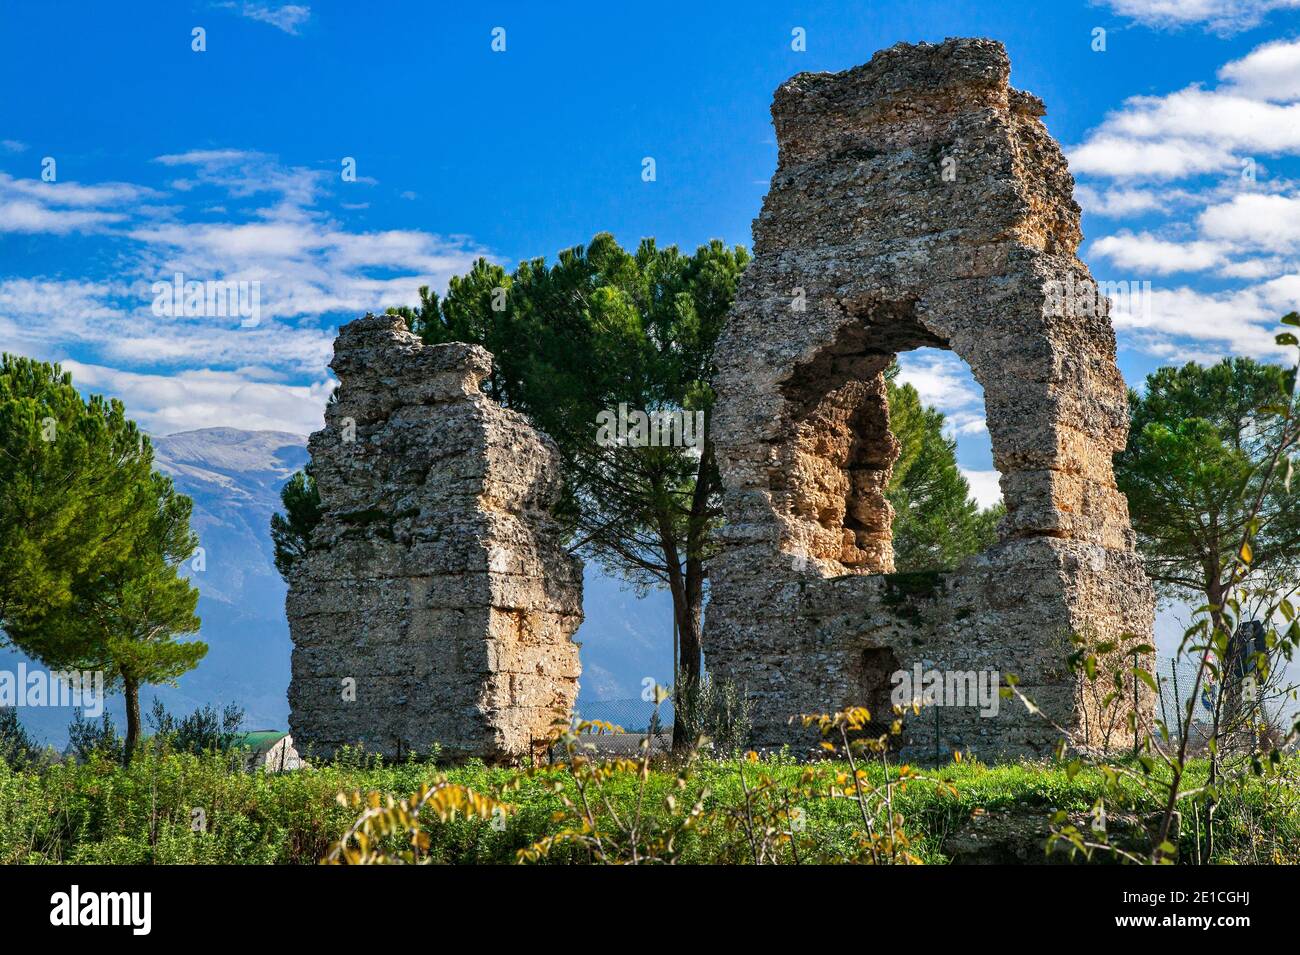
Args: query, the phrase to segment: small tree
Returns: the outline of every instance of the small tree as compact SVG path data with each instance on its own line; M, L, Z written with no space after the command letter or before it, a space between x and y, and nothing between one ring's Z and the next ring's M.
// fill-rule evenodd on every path
M281 490L281 500L285 512L273 514L271 520L271 535L274 547L275 567L287 582L291 569L310 551L310 537L312 529L319 523L322 511L319 493L309 464L305 469L295 473Z
M104 670L106 687L121 686L127 701L127 762L140 735L139 689L142 684L171 681L195 666L208 649L202 642L176 643L175 636L198 631L197 592L177 571L198 545L189 525L191 499L176 493L169 479L152 471L152 450L147 438L126 418L121 403L94 396L84 401L58 366L5 355L0 365L0 474L0 599L0 621L13 644L51 669Z
M136 533L128 558L95 579L82 580L74 587L72 602L15 631L14 639L52 668L72 667L105 671L105 688L121 688L125 696L127 721L123 760L129 764L139 740L141 721L139 691L144 684L170 683L196 666L209 648L201 641L177 642L176 637L199 631L200 619L194 614L199 593L178 570L193 554L198 541L189 526L191 499L175 492L170 479L154 472L138 489L148 514Z
M1147 573L1166 595L1201 595L1217 618L1233 573L1240 588L1264 578L1291 579L1300 567L1300 487L1287 477L1277 481L1265 466L1275 452L1288 419L1295 370L1233 357L1208 368L1191 362L1180 368L1162 368L1147 377L1144 393L1129 392L1131 431L1127 448L1115 458L1117 484L1127 497ZM1238 549L1247 538L1255 558L1247 563L1248 577L1241 577ZM1290 474L1290 449L1282 459L1283 475Z
M123 759L123 742L117 731L117 727L109 713L105 711L98 722L89 719L79 712L75 714L68 727L69 742L68 749L76 759L83 762L97 755L116 762Z
M0 762L18 770L31 762L37 754L37 748L19 721L16 708L12 707L0 707Z
M1179 712L1160 714L1153 728L1140 728L1132 763L1117 763L1079 744L1060 726L1064 744L1079 754L1066 768L1072 778L1084 764L1096 764L1106 780L1106 796L1094 803L1091 833L1072 822L1064 809L1054 813L1048 848L1062 841L1088 856L1101 849L1131 861L1169 862L1179 857L1180 830L1192 829L1193 862L1216 861L1216 809L1221 799L1251 775L1279 777L1286 772L1281 754L1300 734L1300 721L1287 730L1251 734L1245 753L1228 746L1236 728L1227 692L1214 694L1209 721L1198 718L1202 691L1209 681L1241 676L1244 644L1240 627L1248 598L1254 596L1261 625L1264 650L1249 654L1249 665L1267 681L1275 661L1292 659L1300 641L1300 613L1290 598L1295 586L1275 587L1278 580L1293 580L1298 557L1293 535L1292 468L1300 438L1300 405L1294 390L1299 363L1284 370L1236 358L1206 369L1195 364L1159 370L1148 378L1146 395L1129 394L1134 427L1128 449L1116 459L1117 479L1127 493L1150 576L1167 592L1204 594L1208 602L1197 610L1177 652L1192 654L1197 667ZM1114 844L1106 835L1105 803L1132 804L1134 790L1159 798L1163 807L1147 858ZM1114 700L1138 679L1154 690L1159 686L1150 671L1103 656L1113 649L1081 643L1069 664ZM1209 767L1204 781L1190 779L1193 740L1204 740ZM1277 345L1300 348L1300 336L1289 330L1276 334ZM1044 715L1013 683L1003 692L1024 700L1034 714ZM1292 312L1281 319L1290 329L1300 328L1300 314Z
M177 719L169 713L160 699L155 698L148 719L154 730L155 738L166 742L173 750L198 755L209 752L227 752L239 738L245 715L244 709L236 704L226 704L219 710L211 704L206 704L187 716Z

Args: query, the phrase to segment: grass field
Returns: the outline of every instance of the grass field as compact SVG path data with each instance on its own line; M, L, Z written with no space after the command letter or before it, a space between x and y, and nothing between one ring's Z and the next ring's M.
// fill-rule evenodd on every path
M419 761L387 766L355 756L290 774L246 773L221 755L161 754L145 750L127 770L104 759L15 771L0 766L0 863L318 863L357 816L357 809L339 803L339 793L376 792L401 798L438 777L500 800L510 808L499 820L458 817L426 824L428 860L449 863L515 863L520 850L575 823L563 797L576 798L574 775L561 765L531 772L472 764L440 769ZM632 819L639 804L645 830L676 831L673 820L706 791L696 823L676 836L672 854L682 863L743 863L753 861L752 826L796 829L795 844L776 849L776 861L833 862L851 858L865 828L857 802L821 795L846 768L841 762L806 766L774 757L750 764L735 760L697 762L681 783L672 769L651 769L642 788L636 772L614 772L587 793L602 827L612 814ZM952 763L893 792L893 813L917 862L1010 861L992 829L1016 829L1021 862L1044 859L1040 830L1056 809L1086 815L1105 789L1100 773L1086 769L1071 778L1063 768L1034 762L995 766ZM1217 862L1300 862L1300 760L1291 759L1270 781L1256 780L1225 796L1218 808ZM1132 785L1123 806L1110 799L1107 807L1115 823L1157 811L1156 799ZM584 847L561 843L552 850L549 861L586 862L591 856ZM1180 853L1190 859L1198 833L1188 824L1181 834ZM877 764L866 768L870 782L883 782L885 769ZM883 832L889 814L872 813L871 827ZM780 803L785 816L762 813Z

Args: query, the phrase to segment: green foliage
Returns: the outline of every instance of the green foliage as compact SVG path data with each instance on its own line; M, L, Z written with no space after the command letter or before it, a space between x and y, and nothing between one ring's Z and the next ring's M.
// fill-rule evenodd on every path
M61 367L5 353L0 359L0 503L0 626L14 639L13 629L72 602L75 588L128 558L133 530L141 518L138 488L150 476L151 454L147 440L127 418L121 403L94 396L84 401ZM76 655L78 648L43 642L24 645L23 650L56 669L59 660Z
M0 707L0 761L12 768L21 768L27 765L37 756L38 750L22 726L18 718L17 709L13 707Z
M1293 576L1300 567L1300 486L1262 468L1280 437L1292 399L1293 371L1236 357L1208 368L1191 362L1180 368L1161 368L1147 377L1144 393L1129 392L1130 436L1127 448L1115 457L1116 480L1126 496L1148 574L1167 594L1203 594L1211 605L1221 603L1223 586L1252 520L1258 525L1250 546L1256 557L1250 569L1253 579L1266 575ZM1254 504L1262 491L1257 514Z
M970 495L969 485L956 464L956 442L942 434L945 417L938 409L922 405L916 389L909 384L898 385L892 380L896 365L887 383L891 431L899 442L900 450L886 494L896 513L892 527L895 564L899 572L955 568L964 558L983 551L997 541L997 524L1006 510L1002 504L983 510Z
M155 733L154 742L164 744L173 751L199 754L210 751L227 752L237 740L244 721L245 711L236 704L227 704L219 710L210 704L206 704L178 720L168 712L160 699L155 698L148 719Z
M68 751L76 760L85 761L97 758L116 762L121 761L125 742L119 734L115 723L109 713L104 712L98 722L86 718L81 712L76 712L68 728L69 740Z
M1155 651L1130 639L1092 641L1086 633L1071 635L1078 649L1067 662L1080 677L1086 711L1113 727L1121 716L1133 738L1131 760L1114 760L1108 743L1078 738L1071 729L1052 723L1060 735L1058 754L1071 778L1087 768L1101 772L1107 787L1092 805L1092 823L1082 825L1060 809L1052 815L1049 846L1062 845L1087 858L1100 854L1136 863L1216 862L1234 831L1223 817L1224 808L1260 788L1294 802L1296 778L1285 755L1300 734L1300 720L1288 730L1269 728L1262 693L1271 685L1275 696L1294 698L1294 688L1280 688L1275 679L1300 645L1300 628L1292 598L1300 562L1300 524L1291 495L1293 460L1300 433L1294 390L1300 358L1286 370L1238 358L1205 369L1195 364L1159 370L1148 378L1145 395L1129 394L1133 431L1128 449L1115 460L1119 484L1128 494L1150 575L1168 591L1205 594L1178 649L1196 662L1188 700L1172 722L1163 711L1150 727L1141 725L1128 695L1158 691L1157 679L1142 665ZM1124 845L1110 836L1106 807L1129 797L1134 787L1158 809L1141 845ZM1218 684L1208 720L1195 721L1201 689L1215 680ZM1264 642L1243 644L1242 625L1253 615ZM1047 716L1010 681L1003 694L1017 696L1037 716ZM1207 754L1203 779L1191 755L1194 736ZM1297 347L1300 339L1289 330L1274 336L1279 345ZM1300 314L1293 312L1282 318L1283 325L1300 327ZM1274 850L1272 862L1295 855ZM1241 658L1242 645L1250 648L1248 663ZM1252 838L1264 832L1247 826Z
M601 721L588 721L556 732L554 742L562 751L567 778L533 769L529 776L547 775L547 784L564 807L551 818L560 827L517 853L519 862L544 862L559 856L565 861L581 860L599 864L670 864L677 861L685 841L702 817L709 790L705 789L686 802L678 797L687 791L693 759L688 761L677 771L670 791L657 800L652 796L647 799L651 770L650 739L642 739L640 759L601 759L584 739L591 735L620 732L620 728ZM619 784L634 786L636 794L634 805L621 807L616 804ZM667 696L656 686L656 704Z
M274 559L277 570L287 580L294 565L306 555L310 549L311 532L320 521L322 511L319 494L310 464L305 469L295 473L281 490L281 500L285 512L273 514L271 520L271 536L274 547Z
M714 754L725 756L737 754L748 743L755 702L732 683L717 681L707 672L701 679L684 688L675 701L674 726L681 724L687 740L702 741Z

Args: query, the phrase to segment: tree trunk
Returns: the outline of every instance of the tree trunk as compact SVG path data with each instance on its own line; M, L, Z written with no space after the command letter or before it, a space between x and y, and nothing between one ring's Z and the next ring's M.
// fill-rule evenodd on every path
M674 688L675 713L673 739L673 752L680 753L696 743L677 716L684 693L691 694L699 685L703 673L702 654L702 620L705 572L703 552L708 525L707 516L708 499L711 493L712 448L706 431L687 528L686 555L684 574L670 572L670 584L679 639L679 686ZM670 547L665 546L665 556L671 551L672 561L669 568L680 568L675 540Z
M131 677L124 677L124 689L126 708L127 729L124 750L124 765L129 766L138 741L140 726L139 681Z
M1209 755L1208 783L1211 788L1218 784L1220 742L1218 738L1222 711L1229 683L1230 661L1226 658L1219 661L1219 678L1215 696L1215 702L1210 731L1211 743ZM1213 629L1211 640L1221 631L1229 638L1227 644L1230 649L1232 634L1227 632L1223 611L1226 588L1222 581L1222 571L1216 563L1209 568L1210 574L1207 578L1205 592L1211 611ZM1205 813L1205 860L1212 858L1215 840L1214 827L1217 800L1212 797L1206 800Z
M674 719L672 748L674 752L683 752L696 742L681 715L686 710L686 701L700 680L702 655L700 598L697 596L692 606L691 592L702 593L701 581L690 581L689 562L687 572L683 574L677 556L675 542L664 540L665 554L670 555L669 570L669 587L673 603L673 612L678 634L679 654L677 681L673 688Z
M702 678L702 623L701 588L698 581L692 581L692 576L688 571L681 605L674 599L674 612L677 620L679 639L679 683L674 692L675 712L673 739L673 752L680 752L692 746L695 742L683 721L676 718L683 695L693 695Z

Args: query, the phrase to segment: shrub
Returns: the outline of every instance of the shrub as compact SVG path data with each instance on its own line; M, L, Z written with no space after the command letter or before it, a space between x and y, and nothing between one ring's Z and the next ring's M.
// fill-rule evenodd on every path
M730 756L741 752L747 743L752 728L753 700L730 683L718 681L706 673L700 680L684 685L676 703L675 720L684 726L687 740L705 740L705 748L720 756Z
M20 768L35 760L38 750L19 722L16 708L4 707L0 709L0 761L12 768Z

